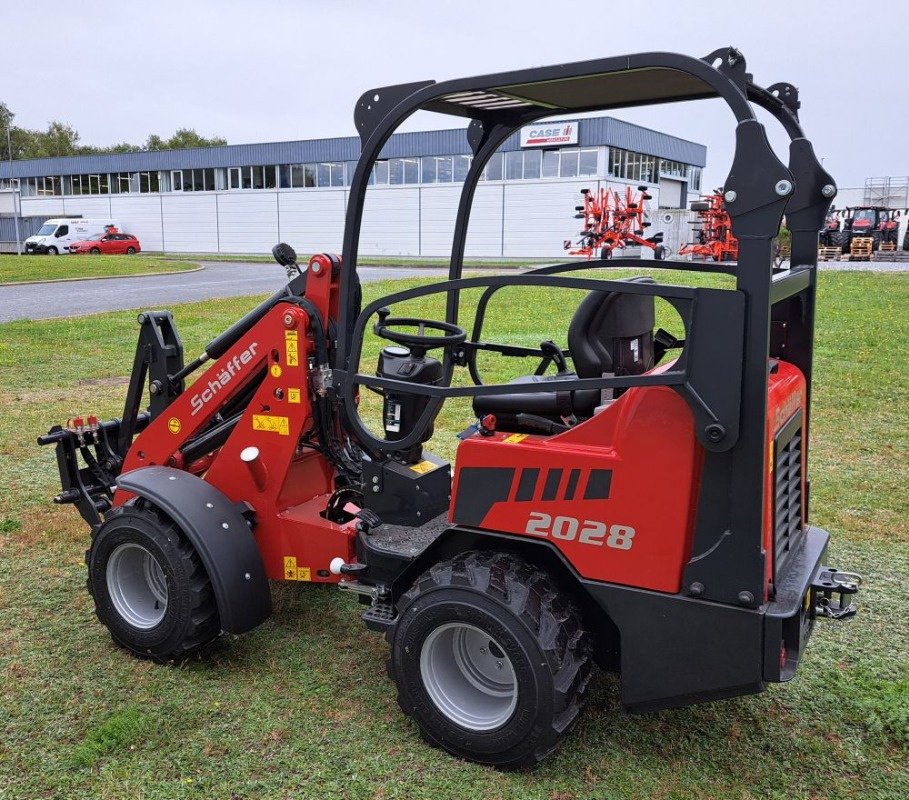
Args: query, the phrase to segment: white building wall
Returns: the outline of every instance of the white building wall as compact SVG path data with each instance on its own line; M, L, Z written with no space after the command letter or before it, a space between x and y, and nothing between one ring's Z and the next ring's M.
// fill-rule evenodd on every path
M300 254L341 250L348 189L303 189L112 195L104 197L22 198L23 215L109 217L119 221L123 229L138 236L145 251L248 253L268 253L277 241L288 241ZM467 258L560 257L565 239L577 240L581 222L574 218L576 206L582 204L581 188L596 191L605 184L620 190L634 182L592 177L480 183L475 192L465 251ZM368 187L358 252L362 255L388 255L441 257L449 256L462 184L430 184L418 186ZM680 230L676 221L665 223L659 205L659 188L651 185L649 206L652 225L646 232L649 236L663 229L672 248L677 251Z
M341 252L347 191L339 189L301 189L278 192L278 219L280 230L280 240L289 243L298 253L329 252Z
M126 231L138 237L143 249L150 251L160 251L164 249L162 222L162 213L163 195L149 195L123 194L111 196L111 217L119 221Z
M225 192L217 193L220 240L220 251L230 253L268 253L279 240L278 225L278 198L279 192L250 190L245 192Z
M164 246L167 251L178 252L218 252L219 222L216 206L217 201L214 193L191 193L181 194L161 195ZM122 224L126 227L126 221L121 219Z
M415 187L397 187L371 186L367 189L359 242L359 253L363 255L399 255L406 256L420 253L420 190Z
M481 183L475 191L465 246L465 256L470 257L498 257L502 255L504 229L503 224L503 213L505 188L503 183ZM450 229L453 233L453 223L449 223Z

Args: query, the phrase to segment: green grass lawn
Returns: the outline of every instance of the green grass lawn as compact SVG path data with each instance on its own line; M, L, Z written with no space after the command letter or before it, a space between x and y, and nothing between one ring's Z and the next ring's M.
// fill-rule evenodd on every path
M220 640L205 658L169 668L138 661L116 648L96 619L84 583L88 532L75 510L49 504L58 486L52 451L36 447L34 438L54 423L87 411L119 416L138 331L134 312L0 325L0 731L0 798L246 798L537 798L541 800L668 798L902 799L909 796L909 622L905 608L909 571L908 484L909 382L905 369L909 324L909 274L826 272L820 275L815 394L811 458L813 522L832 531L831 563L865 574L858 617L840 624L820 621L796 679L759 695L637 717L620 713L618 678L600 672L594 677L590 707L560 751L533 771L509 775L459 761L422 743L415 727L397 708L393 684L385 677L386 644L361 624L356 600L333 589L302 584L273 584L275 614L252 634ZM490 310L501 312L490 337L532 344L549 337L562 342L576 299L509 289ZM213 301L174 308L188 355L253 305L250 298ZM470 420L465 401L445 408L432 444L437 453L452 456L456 433ZM414 282L365 285L367 299ZM439 304L421 300L407 310L436 315ZM490 377L507 377L502 362L488 363ZM364 357L364 368L375 368L375 342Z
M53 256L33 255L21 256L0 254L0 284L47 280L66 280L78 278L93 278L151 274L182 271L194 269L198 266L189 262L152 257L119 255L73 255Z

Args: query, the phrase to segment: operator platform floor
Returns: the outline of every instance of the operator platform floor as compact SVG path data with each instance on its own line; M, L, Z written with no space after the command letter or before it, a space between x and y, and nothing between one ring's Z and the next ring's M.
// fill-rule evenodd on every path
M82 315L117 310L161 308L176 304L217 298L274 293L287 281L284 270L276 264L237 262L200 262L205 268L199 271L141 277L129 277L0 286L0 323L20 319L40 319ZM433 275L443 280L447 272L431 268L402 268L362 267L358 270L362 282ZM35 275L39 280L47 275Z

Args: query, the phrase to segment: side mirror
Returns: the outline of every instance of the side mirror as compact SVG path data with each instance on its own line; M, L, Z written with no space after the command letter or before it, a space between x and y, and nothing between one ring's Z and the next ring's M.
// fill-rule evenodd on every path
M272 254L278 264L284 267L295 265L297 256L295 250L289 245L285 243L279 243L272 248Z

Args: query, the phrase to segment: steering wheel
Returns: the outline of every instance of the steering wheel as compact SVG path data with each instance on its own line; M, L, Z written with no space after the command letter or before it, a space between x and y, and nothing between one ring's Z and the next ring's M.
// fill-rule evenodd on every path
M409 348L415 356L420 356L431 349L454 346L463 343L467 337L466 331L456 324L419 318L403 317L390 317L389 308L382 308L377 311L379 318L373 328L373 333L380 337ZM442 335L428 335L424 332L427 330L440 331ZM399 330L395 328L417 328L415 333Z

